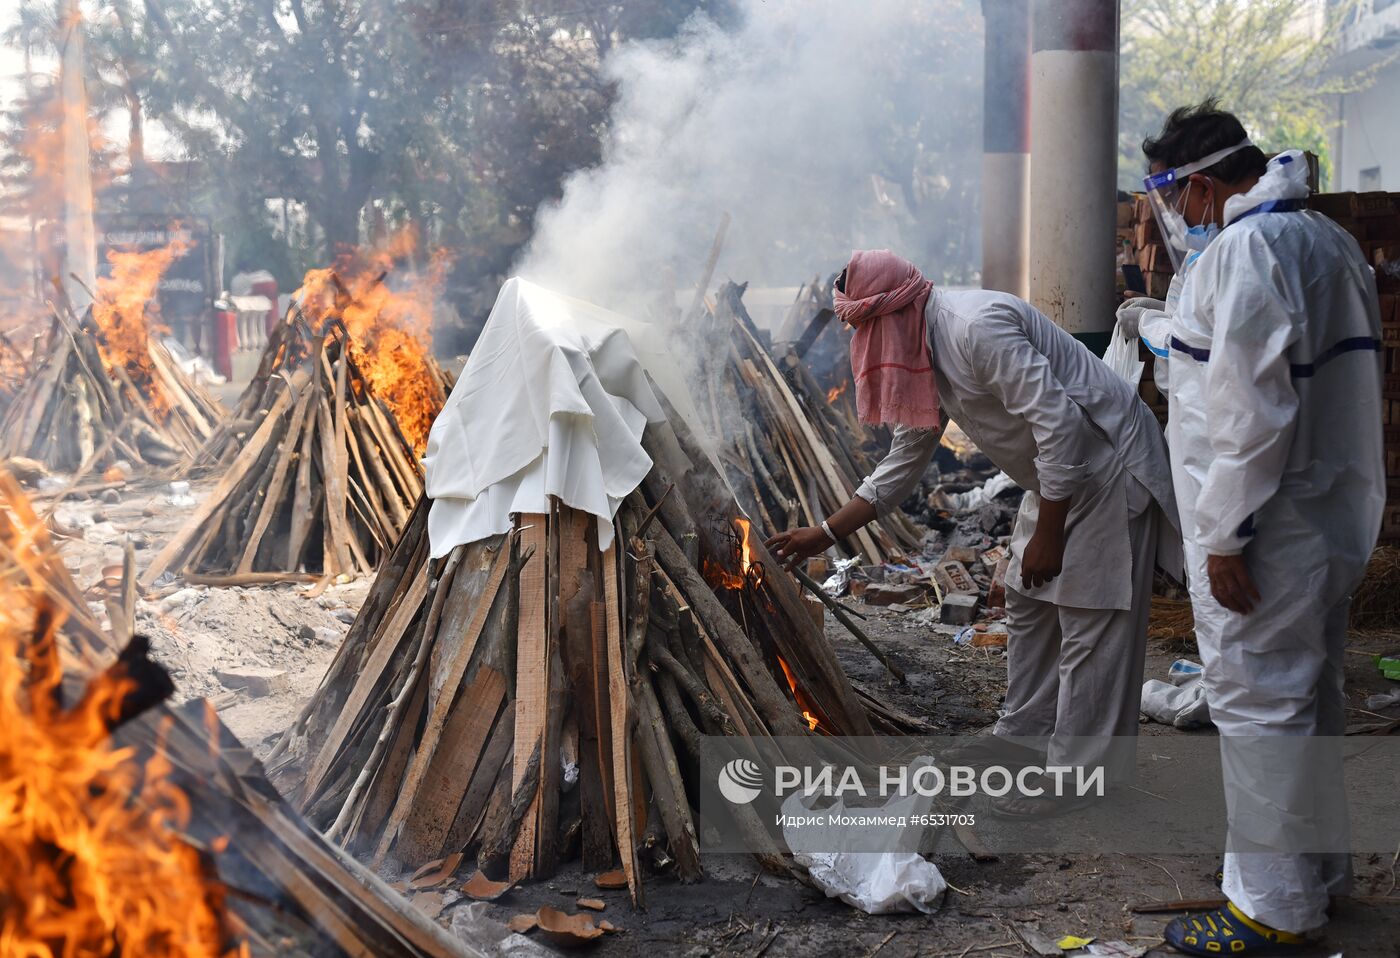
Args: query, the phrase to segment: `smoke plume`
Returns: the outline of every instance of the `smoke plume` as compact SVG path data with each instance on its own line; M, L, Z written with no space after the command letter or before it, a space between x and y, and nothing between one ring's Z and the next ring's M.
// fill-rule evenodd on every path
M734 217L715 278L787 286L839 269L853 247L891 247L914 260L936 281L973 281L978 257L982 19L972 0L944 0L915 4L894 0L741 0L740 26L727 31L706 19L692 20L676 39L623 45L604 66L617 91L601 164L567 179L560 202L543 209L515 272L561 292L624 311L643 314L672 281L686 300L694 288L723 211Z

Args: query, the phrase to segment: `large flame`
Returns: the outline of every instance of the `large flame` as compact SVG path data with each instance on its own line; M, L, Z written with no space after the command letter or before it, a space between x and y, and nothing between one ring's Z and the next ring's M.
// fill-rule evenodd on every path
M125 371L155 413L164 421L170 410L170 402L157 376L151 356L151 336L164 334L167 329L158 322L158 306L156 298L160 280L172 263L191 248L191 243L177 237L167 245L155 250L126 252L110 249L106 256L111 266L111 276L99 277L92 314L101 334L101 354L109 372L113 374L119 368Z
M18 587L8 575L0 608L0 955L33 958L136 956L159 958L200 958L228 954L222 926L220 885L205 876L200 854L177 836L190 817L188 798L169 778L169 765L160 755L142 765L130 749L116 749L109 744L109 728L135 684L107 673L93 680L82 700L70 710L60 707L62 671L54 635L60 621L48 613L49 602L38 591ZM10 552L19 562L34 551L22 542Z
M308 318L318 323L338 317L349 332L351 355L375 395L388 405L409 443L419 455L425 451L428 433L444 399L431 362L431 332L434 302L440 293L452 255L444 250L435 252L425 273L400 287L389 285L390 273L396 261L411 254L416 242L412 232L404 229L378 247L342 255L333 268L308 271L297 295Z

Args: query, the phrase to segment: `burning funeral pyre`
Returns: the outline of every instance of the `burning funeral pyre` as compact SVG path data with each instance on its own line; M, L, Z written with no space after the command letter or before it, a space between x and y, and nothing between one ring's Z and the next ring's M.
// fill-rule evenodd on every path
M0 581L0 937L0 954L43 958L138 955L154 958L396 956L400 958L466 958L476 952L451 938L396 893L325 841L286 806L262 776L261 768L222 725L207 703L195 702L175 710L161 703L174 691L168 674L148 657L148 642L138 635L117 655L75 657L76 637L101 641L96 627L75 600L39 521L12 481L1 475L4 576Z
M427 337L436 278L396 293L388 287L381 253L328 270L313 270L269 341L256 374L230 420L212 437L195 464L222 476L214 493L155 558L142 579L149 584L168 569L243 582L259 576L365 574L372 572L399 536L423 487L418 457L426 444L428 426L444 403L448 379L430 354Z
M0 420L0 446L6 455L34 458L57 470L83 472L117 459L163 467L175 465L195 455L223 417L222 409L197 381L187 375L163 343L155 302L159 278L184 248L179 242L148 252L108 252L112 275L99 278L94 303L81 319L57 305L44 342L38 343L26 377Z
M851 687L809 601L769 556L702 448L674 412L665 420L648 424L641 442L653 467L616 513L613 545L601 550L596 517L550 499L547 513L516 515L512 531L457 546L439 560L430 559L427 501L422 502L385 565L315 697L268 761L273 775L315 823L352 852L412 867L465 852L492 881L549 876L561 862L578 856L593 870L620 867L636 900L645 870L666 869L689 881L702 873L692 804L703 783L693 780L702 735L764 736L861 735L900 730L899 719ZM563 780L565 766L578 768L577 786ZM472 386L470 366L459 389Z

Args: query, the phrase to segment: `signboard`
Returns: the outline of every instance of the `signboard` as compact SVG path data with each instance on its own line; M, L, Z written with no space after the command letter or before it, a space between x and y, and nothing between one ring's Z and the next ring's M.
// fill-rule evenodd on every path
M142 252L161 249L178 240L188 248L174 260L159 281L158 296L162 321L173 329L185 323L197 323L218 295L213 265L215 248L209 222L200 219L172 222L168 215L124 214L97 218L97 240L98 275L109 275L111 268L107 258L107 251Z

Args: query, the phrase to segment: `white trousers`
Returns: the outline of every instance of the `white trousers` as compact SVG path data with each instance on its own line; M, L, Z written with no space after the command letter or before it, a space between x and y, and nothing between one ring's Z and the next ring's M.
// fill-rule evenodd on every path
M1076 608L1034 599L1009 588L1006 593L1008 618L1008 686L1003 713L993 731L994 735L1047 751L1047 765L1103 766L1110 781L1130 778L1135 756L1125 740L1137 735L1146 642L1160 511L1150 501L1128 521L1132 558L1132 606L1125 610Z
M1283 521L1263 521L1245 556L1263 601L1246 616L1225 610L1211 595L1203 550L1187 541L1186 558L1210 716L1220 732L1223 776L1229 827L1222 890L1249 917L1282 931L1303 933L1325 925L1330 895L1347 893L1350 885L1350 855L1339 851L1347 846L1346 802L1340 746L1335 738L1345 732L1344 653L1350 600L1348 579L1359 580L1362 569L1344 569L1333 551Z

